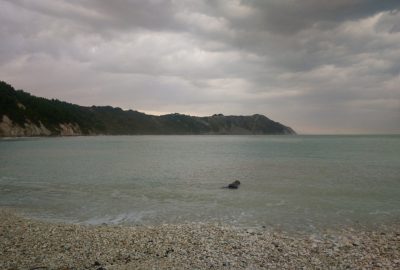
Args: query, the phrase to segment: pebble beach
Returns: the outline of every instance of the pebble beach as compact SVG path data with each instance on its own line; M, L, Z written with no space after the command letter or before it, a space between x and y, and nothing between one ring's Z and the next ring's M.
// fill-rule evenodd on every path
M176 225L138 226L133 227L100 225L96 226L70 224L52 223L26 218L9 209L0 209L0 269L95 269L99 270L110 269L400 269L400 225L371 230L349 228L336 231L326 231L315 233L302 233L286 232L263 228L246 229L214 224L192 223Z

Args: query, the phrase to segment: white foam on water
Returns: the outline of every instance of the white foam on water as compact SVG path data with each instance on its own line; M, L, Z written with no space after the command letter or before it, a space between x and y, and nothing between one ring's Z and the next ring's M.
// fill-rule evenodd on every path
M273 203L267 203L266 202L265 207L271 207L282 206L286 205L286 201L284 200L280 200L280 201Z
M0 176L0 182L1 182L5 181L3 182L15 180L18 178L6 176Z
M106 215L104 216L91 218L80 223L94 225L98 225L105 224L109 225L128 224L133 224L142 222L143 218L147 215L150 214L150 211L142 211L138 212L134 212L122 213L115 215Z
M112 191L111 194L111 198L118 199L127 198L131 197L116 189Z
M368 214L371 215L392 215L392 212L390 211L374 210L376 211L369 212Z
M342 210L339 210L335 212L337 215L346 214L353 214L354 212L354 210L340 209Z

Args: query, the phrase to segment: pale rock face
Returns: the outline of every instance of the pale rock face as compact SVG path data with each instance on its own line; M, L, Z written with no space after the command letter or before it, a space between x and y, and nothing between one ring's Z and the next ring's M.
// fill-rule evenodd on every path
M0 135L3 136L13 137L16 136L24 136L24 129L18 125L13 123L11 119L7 118L9 117L5 115L3 115L2 120L0 123Z
M35 124L28 120L25 124L24 122L24 128L19 125L13 122L7 115L3 115L2 120L0 123L0 136L12 137L31 136L47 136L51 135L51 131L46 128L41 122L39 122L39 126Z
M38 126L34 124L30 121L28 119L28 122L24 124L26 136L43 136L43 135L47 136L51 135L51 131L49 130L39 121L39 126Z
M26 108L23 104L18 102L17 105L19 108L25 110Z
M45 126L44 126L42 122L39 122L39 125L32 123L29 119L25 122L23 126L13 122L7 115L3 115L0 124L0 137L11 137L34 136L43 136L58 135L58 134L54 134ZM64 123L59 125L59 135L64 136L73 136L82 135L82 132L78 124Z
M284 135L292 135L297 133L292 129L293 128L288 127L284 130Z
M81 135L82 133L80 128L79 125L70 123L62 123L64 124L59 124L60 128L60 135L63 136L74 136Z

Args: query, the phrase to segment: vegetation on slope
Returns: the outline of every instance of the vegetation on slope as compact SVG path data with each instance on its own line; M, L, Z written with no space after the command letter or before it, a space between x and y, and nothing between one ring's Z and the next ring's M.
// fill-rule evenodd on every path
M178 113L159 116L154 116L131 110L125 111L119 108L115 108L110 106L100 106L85 107L53 99L48 99L34 96L21 90L16 90L10 85L4 82L0 81L0 122L3 118L4 114L17 125L24 127L25 123L29 122L38 126L43 125L54 135L60 135L60 124L71 124L78 125L82 135L93 134L108 134L113 135L136 134L295 134L292 129L281 124L273 121L262 115L242 116L226 116L219 114L207 117L197 117L179 114Z

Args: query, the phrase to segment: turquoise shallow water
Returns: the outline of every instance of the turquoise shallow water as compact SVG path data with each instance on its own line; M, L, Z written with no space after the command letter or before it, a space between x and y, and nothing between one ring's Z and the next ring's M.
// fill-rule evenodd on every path
M60 221L95 224L150 224L188 222L219 222L248 227L263 225L288 229L310 229L354 225L371 226L400 222L400 135L388 136L118 136L4 139L0 140L0 206L14 207L30 216ZM243 182L239 190L229 190L220 188L235 180Z

